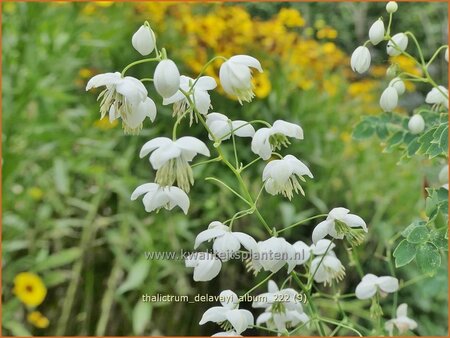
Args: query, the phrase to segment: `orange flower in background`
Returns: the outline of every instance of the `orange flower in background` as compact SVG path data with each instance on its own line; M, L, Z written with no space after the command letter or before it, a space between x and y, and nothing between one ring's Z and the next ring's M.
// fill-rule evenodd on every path
M41 312L37 311L32 311L32 312L28 314L27 319L28 322L34 326L41 329L46 328L49 326L49 319L42 314Z
M29 307L37 307L42 303L46 296L47 290L44 284L39 276L33 273L29 272L22 272L17 275L14 279L14 285L13 292L20 301Z

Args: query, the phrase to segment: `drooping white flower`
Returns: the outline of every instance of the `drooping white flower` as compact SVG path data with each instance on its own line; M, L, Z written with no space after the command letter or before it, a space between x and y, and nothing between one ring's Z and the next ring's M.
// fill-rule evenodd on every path
M343 279L345 275L345 269L340 260L336 256L336 255L332 249L336 246L332 242L326 239L321 239L315 244L311 245L311 251L316 257L312 260L310 268L310 273L314 275L314 280L318 283L322 283L326 286L332 284L333 280L339 281Z
M420 114L416 114L412 116L411 117L408 122L408 128L412 134L418 134L424 131L425 127L425 122L423 118Z
M273 151L281 148L281 146L286 146L290 144L288 137L299 139L303 139L303 129L298 125L281 120L276 120L271 128L267 127L258 129L252 139L251 148L254 153L258 155L264 160L269 159Z
M395 88L398 94L398 95L402 95L405 91L405 85L402 79L398 77L396 77L390 81L389 86Z
M156 116L156 107L153 101L147 95L148 93L145 87L138 79L128 76L124 77L118 72L113 73L106 73L96 75L89 80L86 86L86 91L96 87L107 86L99 95L97 100L101 99L100 106L101 118L104 118L107 113L111 122L118 118L122 118L122 124L123 128L126 133L135 134L139 132L142 127L142 123L147 116L153 121Z
M398 9L398 4L394 1L389 1L386 6L386 11L389 13L395 13Z
M301 265L308 261L311 255L311 248L305 243L301 241L297 241L292 245L296 253L296 265Z
M249 251L255 250L257 243L251 236L241 232L232 232L229 227L218 221L214 221L209 224L208 229L203 231L198 234L195 240L194 249L197 249L200 244L206 241L213 239L214 241L213 248L214 252L222 261L226 261L230 259L234 253L240 249L241 245Z
M187 214L190 202L186 193L178 187L172 186L161 186L156 183L147 183L137 187L131 195L131 200L136 200L140 196L144 194L143 203L147 212L150 212L164 208L171 211L175 206L179 206L185 214Z
M242 337L242 335L237 334L234 330L230 330L230 331L223 332L219 332L215 334L212 335L212 337Z
M236 120L232 121L226 116L216 112L214 112L207 115L206 119L206 123L208 127L213 135L209 135L209 139L213 140L214 138L222 140L226 140L230 138L232 134L236 136L243 137L251 137L255 134L255 130L252 125L245 121L241 120Z
M180 74L178 69L176 65L172 60L168 59L164 59L159 62L155 70L153 80L156 91L164 98L168 98L172 96L179 90L180 86Z
M252 257L251 266L257 273L261 268L266 271L276 272L280 270L284 265L288 264L288 274L296 267L298 255L293 246L287 242L283 237L272 237L264 241L259 241L255 249L251 251Z
M382 296L384 296L389 293L392 293L397 291L399 287L398 279L394 277L388 276L383 276L379 277L373 274L366 274L362 279L360 283L356 286L355 294L358 299L367 299L372 298L378 290Z
M189 164L198 153L210 157L210 152L206 145L201 141L195 137L185 136L174 141L166 137L158 137L145 143L141 149L140 154L140 159L146 156L151 152L149 159L152 166L157 171L155 181L161 185L172 185L175 181L179 187L189 193L190 187L194 182L192 170Z
M370 52L368 48L364 46L360 46L355 49L351 56L351 66L352 70L356 72L361 74L365 72L369 69L371 62L371 56Z
M408 304L404 303L399 305L396 311L396 315L397 317L390 320L385 323L385 328L389 333L390 336L393 336L394 327L398 328L399 334L404 334L409 330L413 330L417 328L417 322L411 319L407 315L407 305Z
M401 54L401 52L405 51L407 47L408 43L408 38L406 34L402 33L398 33L393 36L392 37L389 41L387 45L387 54L391 56L396 56Z
M381 42L384 38L385 32L384 24L382 19L379 19L373 23L369 30L369 38L372 43L372 44L376 45Z
M239 299L237 295L230 290L225 290L220 293L219 298L222 306L216 306L208 309L203 315L199 323L201 325L202 325L208 322L214 322L225 328L225 330L229 330L233 329L237 334L240 334L247 329L254 325L254 317L250 311L243 309L239 309Z
M207 115L208 111L211 107L211 100L208 91L214 89L217 85L215 79L209 76L202 76L196 81L189 77L182 75L180 78L180 89L189 94L189 98L194 104L199 113L203 115ZM185 95L179 89L174 95L163 100L163 105L173 104L173 115L179 117L189 110L190 115L191 125L195 115L193 111L193 107L191 107Z
M447 88L443 86L439 86L439 90L438 88L434 88L428 93L426 97L425 102L429 104L434 104L443 105L448 109L449 104L448 95L448 88Z
M380 106L383 110L387 112L392 111L397 107L398 101L398 93L396 89L394 87L388 86L383 92L380 98Z
M188 256L185 261L185 266L188 267L194 268L194 272L193 277L194 281L207 281L211 280L217 276L221 270L222 264L221 260L213 254L205 252L195 252Z
M299 192L304 196L304 192L298 180L305 181L303 177L305 175L313 178L312 174L306 165L295 157L291 155L286 155L283 159L273 160L268 163L263 170L262 179L265 185L265 189L269 194L274 195L281 194L291 200L294 194Z
M362 228L366 233L368 230L366 224L362 218L354 214L350 214L348 209L340 207L331 210L328 215L326 220L322 221L315 227L313 231L312 236L313 243L316 243L320 240L328 235L334 238L339 239L344 238L352 228Z
M246 55L237 55L232 57L223 63L220 68L219 75L220 81L224 91L230 95L237 97L237 98L242 105L242 101L251 102L254 95L252 81L251 83L252 76L250 67L257 69L260 73L263 72L260 62L256 58Z
M139 29L133 34L132 39L132 45L141 55L145 56L150 54L154 50L155 46L155 42L156 40L155 35L151 28L147 25L141 25Z

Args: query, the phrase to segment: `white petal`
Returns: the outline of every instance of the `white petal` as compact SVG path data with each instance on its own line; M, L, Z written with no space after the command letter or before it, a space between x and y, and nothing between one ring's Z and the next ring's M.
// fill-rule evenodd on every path
M275 133L280 133L285 135L289 137L292 137L298 139L303 139L303 129L298 125L288 122L282 120L278 120L276 121L275 121L272 128L272 132Z
M309 259L311 254L311 250L309 246L305 243L301 241L298 241L293 244L294 249L296 252L296 265L300 265L304 263Z
M153 31L147 26L143 25L132 35L132 45L141 55L145 56L149 54L154 50L155 44L155 37Z
M397 318L398 317L406 317L407 315L407 309L408 305L405 303L403 303L399 305L396 311Z
M181 155L181 151L177 145L173 143L170 143L166 145L157 149L151 154L149 159L152 166L155 170L157 170L161 168L165 163L170 160L178 157Z
M169 198L167 194L162 188L158 188L154 193L146 193L143 199L143 203L147 212L151 212L157 209L164 207L166 207L169 202Z
M176 141L175 142L177 146L181 149L186 150L192 152L199 153L205 156L210 156L210 152L208 148L205 143L194 137L188 136L184 136L186 137L182 137Z
M249 251L253 251L256 250L257 243L250 235L240 232L232 232L232 235L237 238L243 247Z
M196 107L200 114L205 115L207 115L208 111L211 106L211 101L210 96L207 91L199 90L195 89L193 97L193 101Z
M225 231L221 229L208 229L203 231L198 234L195 240L194 247L194 249L197 249L200 244L211 239L221 236L225 234Z
M217 84L214 78L210 76L203 76L199 78L194 88L205 91L215 89L217 86Z
M147 90L143 84L137 79L133 77L128 76L119 81L116 85L116 91L126 97L129 102L133 105L137 104L140 102L144 101L148 94Z
M374 296L377 290L375 283L367 281L361 281L357 286L355 292L356 297L359 299L368 299Z
M310 178L314 178L311 172L307 166L301 161L295 157L291 155L287 155L283 158L291 164L293 169L292 172L300 176L308 175Z
M189 207L190 203L188 195L182 190L179 188L174 186L166 188L168 191L169 205L169 209L170 211L173 207L178 206L182 209L185 214L187 214Z
M239 250L240 246L240 242L230 232L226 232L223 236L218 237L214 242L213 247L214 253L216 253L222 261L226 261L230 259L232 254Z
M198 259L198 265L194 269L194 273L193 277L194 281L207 281L211 280L216 277L219 273L222 265L221 261L211 254L203 253Z
M255 130L253 126L247 122L246 121L238 120L234 120L236 121L232 121L232 129L235 130L234 133L236 136L243 137L251 137L255 134Z
M247 310L234 309L226 312L226 317L237 333L240 334L253 324L253 315Z
M239 299L237 295L232 291L230 290L225 290L221 292L219 296L220 301L223 307L230 309L234 309L239 303Z
M349 210L345 208L339 207L335 208L334 208L329 212L327 220L328 219L335 219L342 220L349 212Z
M92 77L88 82L86 86L86 91L91 90L89 89L96 88L102 86L113 85L117 84L121 79L121 74L118 72L110 73L99 74Z
M279 291L279 289L277 285L273 280L269 280L268 283L268 289L269 293L275 293Z
M235 55L237 56L233 56L229 59L230 61L240 63L246 66L256 68L259 72L263 72L260 62L255 58L247 55Z
M383 277L379 277L376 283L381 290L387 293L391 293L397 291L399 287L398 279L394 277L388 276L381 276Z
M269 128L262 128L258 130L257 130L254 135L252 139L251 145L251 149L254 153L258 155L264 160L265 160L269 159L272 153L272 151L271 146L269 142L269 138L271 133L271 129Z
M131 196L131 200L135 200L140 196L143 194L156 191L159 187L159 185L155 183L147 183L137 187L133 192Z
M367 232L367 226L364 220L360 217L356 215L352 214L348 214L344 216L342 220L345 224L352 228L359 227L363 228L364 231Z
M164 98L169 98L176 94L180 86L180 74L178 69L176 65L171 59L166 59L159 62L155 70L154 75L154 85L157 92Z
M242 337L242 336L237 334L235 331L231 330L231 331L224 332L220 332L212 335L212 337Z
M321 222L314 228L312 235L312 240L315 244L328 235L332 226L334 226L334 222L330 220L326 220ZM316 255L318 254L313 251Z
M142 158L149 154L151 152L156 149L167 145L172 143L174 142L170 139L166 137L157 137L145 143L142 147L139 155L141 159Z
M327 252L330 252L336 245L329 240L327 239L321 239L311 246L312 253L315 255L323 255Z
M202 325L208 322L213 322L217 323L225 321L226 319L225 313L228 312L223 307L215 306L217 307L212 307L205 311L198 325Z
M267 322L272 318L272 314L269 312L264 312L260 315L259 315L256 321L256 325L260 326L259 325Z

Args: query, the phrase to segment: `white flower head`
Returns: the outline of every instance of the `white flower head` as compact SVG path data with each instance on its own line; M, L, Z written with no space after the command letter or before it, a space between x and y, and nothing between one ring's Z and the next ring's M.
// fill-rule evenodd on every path
M398 33L393 36L392 37L389 41L387 45L387 54L391 56L395 56L399 55L406 50L408 43L408 38L406 34L404 33Z
M281 120L274 121L273 127L267 127L258 129L252 139L251 148L254 153L258 155L264 160L269 159L273 151L279 149L283 146L285 147L290 144L288 137L299 139L303 139L303 129L298 125Z
M397 317L390 320L385 323L385 328L389 333L390 336L393 336L394 327L398 329L399 334L404 334L409 330L413 330L417 328L417 322L411 319L407 315L407 309L408 307L406 303L404 303L399 305L396 311L396 315Z
M201 325L202 325L208 322L214 322L220 325L224 330L229 331L233 330L235 333L240 334L247 329L253 326L254 318L251 312L243 309L239 309L239 300L237 295L229 289L221 292L219 296L222 306L216 306L208 309L203 315L199 323Z
M181 90L189 94L189 98L193 103L199 113L205 116L208 114L208 111L211 107L211 100L208 91L214 89L217 85L215 79L209 76L203 76L195 80L189 77L182 75L180 78L180 89L173 95L163 100L163 105L173 104L173 115L179 117L189 111L191 124L192 124L195 115L194 112L194 107L191 106L188 100Z
M367 299L372 298L378 290L382 296L386 296L386 294L396 292L399 287L398 279L394 277L388 276L383 276L379 277L373 274L366 274L356 288L355 292L357 299Z
M206 119L206 123L212 134L208 136L211 140L215 139L226 140L230 138L232 134L239 137L251 137L255 134L255 130L252 125L245 121L241 120L236 120L232 121L226 116L216 112L214 112L207 115Z
M438 86L438 88L433 88L427 95L425 99L425 102L429 104L443 105L448 109L449 104L448 95L448 88L447 88L443 86Z
M395 87L389 86L383 91L383 92L380 98L380 106L383 110L387 112L392 111L397 107L398 101L398 93Z
M218 221L214 221L209 224L208 229L203 231L198 234L195 240L194 249L197 249L200 244L209 240L214 240L213 248L214 252L222 261L226 261L230 259L234 253L240 249L241 245L249 251L254 251L258 243L250 236L241 232L232 232L229 227Z
M141 55L145 56L150 54L154 49L156 40L155 35L149 25L145 24L140 26L140 28L133 34L132 39L132 45Z
M389 86L395 88L398 94L398 95L402 95L405 91L406 90L405 85L402 79L398 77L396 77L390 81Z
M236 96L239 101L242 105L242 101L251 102L254 95L252 81L251 83L252 76L250 67L257 69L260 73L263 72L260 62L256 58L246 55L236 55L224 62L220 67L219 76L221 84L225 92L232 96Z
M294 192L304 194L304 192L298 180L305 181L304 176L314 177L306 165L295 157L291 155L286 155L284 158L270 161L265 167L263 171L262 178L267 192L272 195L281 194L291 200L293 196Z
M395 13L398 9L398 4L394 1L389 1L386 6L386 11L391 14L391 13Z
M361 74L365 72L369 69L371 62L371 56L370 52L368 48L364 46L360 46L355 49L356 50L352 53L350 63L351 63L351 67L353 71Z
M131 195L131 200L136 200L139 196L144 195L143 199L143 203L147 212L157 211L162 208L169 210L172 210L175 206L179 206L186 215L189 207L189 199L186 193L178 187L172 186L167 186L163 187L156 183L147 183L137 187Z
M297 256L299 256L293 246L287 242L283 237L272 237L266 240L258 242L256 248L252 252L251 268L258 272L261 268L266 271L276 272L280 270L284 265L288 264L288 274L293 270L297 263Z
M187 267L194 268L194 272L193 277L194 281L209 281L216 277L219 273L221 269L222 265L222 261L214 255L210 253L204 252L195 252L188 256L185 261L185 266Z
M379 19L373 23L369 30L369 38L373 45L376 45L381 42L384 38L385 33L385 29L384 24L382 19Z
M149 117L153 122L156 116L156 107L153 101L147 95L148 93L145 87L138 79L128 76L122 77L119 72L107 73L96 75L89 80L86 86L86 91L98 87L105 86L106 88L99 94L101 118L104 118L107 113L111 122L118 118L122 118L122 126L125 133L136 134L142 129L142 124L145 118Z
M314 275L314 280L318 283L322 283L326 286L332 284L333 280L339 281L343 279L345 275L345 269L340 260L336 256L332 249L336 246L330 241L325 239L321 239L315 244L311 245L311 251L316 257L311 261L310 272Z
M420 114L416 114L412 116L411 117L408 122L408 128L412 134L419 134L423 132L425 128L425 122L423 118Z
M180 86L180 74L178 69L176 65L172 60L168 59L164 59L159 62L155 70L153 80L156 91L164 98L168 98L172 96L179 90Z
M315 244L320 240L329 235L334 238L339 239L343 239L346 235L350 242L358 243L362 240L361 235L357 232L355 228L362 228L363 232L368 232L367 226L364 220L360 217L354 214L350 214L348 209L340 207L331 210L328 215L326 220L319 223L314 229L312 235L312 239Z
M302 241L297 241L292 245L296 253L296 265L301 265L307 262L311 255L311 247Z
M189 164L198 153L210 157L210 152L206 145L197 138L189 136L185 136L174 141L166 137L157 137L145 143L141 149L140 154L140 159L146 156L151 152L149 159L153 169L157 170L155 181L161 185L171 185L176 182L179 187L189 193L190 187L194 182L192 170Z

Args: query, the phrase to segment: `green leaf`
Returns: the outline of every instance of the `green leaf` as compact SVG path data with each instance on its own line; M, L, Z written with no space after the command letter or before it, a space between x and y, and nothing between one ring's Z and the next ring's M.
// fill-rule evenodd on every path
M438 249L434 244L428 242L418 246L417 251L416 257L419 267L423 273L433 276L437 271L441 264L441 257L440 253Z
M354 139L359 140L368 138L374 134L375 130L375 125L371 120L365 119L358 124L357 124L353 131L352 136Z
M448 244L447 235L448 231L447 227L442 229L436 230L431 231L430 236L430 242L431 242L439 249L448 250Z
M385 142L387 143L385 149L386 152L390 152L400 144L401 144L404 139L405 133L402 131L398 131L389 137L389 139Z
M439 139L439 145L443 153L447 154L448 152L448 124L445 129L443 131Z
M407 156L410 157L411 157L416 154L420 147L420 143L419 143L417 138L414 138L407 146Z
M81 256L81 252L80 248L73 248L54 253L50 256L46 258L42 261L37 263L33 269L34 272L39 272L56 268L64 266L70 264Z
M423 221L417 221L419 220L415 221L406 228L403 230L402 235L404 238L408 237L411 232L417 227L426 226L426 223Z
M148 274L150 265L150 262L144 258L142 258L133 265L130 270L126 280L121 284L117 290L117 294L122 294L130 290L136 289L137 287L141 286Z
M2 324L11 332L13 336L32 336L32 335L28 330L22 323L15 321L10 321L7 323Z
M133 310L132 321L133 331L134 335L142 335L148 323L150 322L152 314L152 304L148 302L144 302L139 300Z
M406 240L402 240L396 248L393 254L395 258L395 266L398 268L403 266L409 263L413 260L416 255L416 251L417 247L415 244L410 243Z
M429 238L429 232L426 226L420 226L415 228L411 231L407 237L407 241L414 244L425 243Z
M55 159L53 169L54 167L54 179L56 190L60 193L65 195L69 193L69 181L66 164L62 159L58 158L59 159Z

